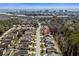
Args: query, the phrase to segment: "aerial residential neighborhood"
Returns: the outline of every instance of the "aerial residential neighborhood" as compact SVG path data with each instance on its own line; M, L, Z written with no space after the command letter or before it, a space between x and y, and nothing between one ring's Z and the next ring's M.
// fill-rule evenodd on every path
M15 8L5 8L5 6L7 7L7 5L9 6L9 4L5 4L0 4L0 6L3 6L4 8L0 8L0 56L79 56L79 9L74 9L74 6L72 9L66 8L68 9L64 8L40 8L39 10L38 6L39 6L40 7L47 7L47 5L52 7L56 7L57 6L52 6L55 5L51 3L51 5L49 4L45 4L45 5L41 3L41 4L37 3L39 4L35 4L34 6L37 6L38 7L31 8L22 8L23 7L22 6L31 7L30 6L30 4L22 4L21 3L22 7L19 6L21 4L15 4L10 4L11 6L15 5L19 7L14 9ZM73 7L71 6L75 4L59 4L57 5L58 7L58 5L62 7L62 5L69 5L65 7ZM33 5L32 3L32 7L33 7ZM40 6L38 5L40 5L42 5ZM37 9L34 9L35 8Z

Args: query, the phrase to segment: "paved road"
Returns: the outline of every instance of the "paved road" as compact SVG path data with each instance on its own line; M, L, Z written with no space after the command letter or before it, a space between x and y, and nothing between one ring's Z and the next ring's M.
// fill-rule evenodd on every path
M3 37L6 37L4 36L16 29L20 29L22 27L16 27L18 28L13 27L11 28L4 33L0 38L1 41Z
M16 28L14 27L10 29L3 34L0 38L0 40L7 34L14 30Z
M38 23L39 27L37 28L36 35L36 56L40 56L40 30L41 26L40 23Z

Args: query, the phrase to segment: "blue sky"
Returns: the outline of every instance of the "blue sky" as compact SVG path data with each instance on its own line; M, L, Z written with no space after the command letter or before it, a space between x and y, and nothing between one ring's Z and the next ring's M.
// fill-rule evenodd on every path
M43 8L79 8L79 3L0 3L0 8L28 8L26 9L31 8L40 8L38 9Z

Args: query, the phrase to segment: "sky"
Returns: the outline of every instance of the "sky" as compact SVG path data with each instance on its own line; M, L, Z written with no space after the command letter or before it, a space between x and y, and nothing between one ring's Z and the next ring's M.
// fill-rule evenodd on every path
M27 8L25 9L32 8L37 8L35 9L39 8L37 9L44 8L50 8L48 9L53 8L79 8L79 3L0 3L0 8L16 8L14 9L21 8Z

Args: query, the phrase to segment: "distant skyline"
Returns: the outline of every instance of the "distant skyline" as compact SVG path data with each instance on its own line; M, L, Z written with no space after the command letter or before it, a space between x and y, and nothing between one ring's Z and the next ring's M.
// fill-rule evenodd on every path
M36 9L38 9L43 8L41 9L47 8L45 9L50 8L48 9L55 8L75 8L73 9L78 8L79 10L79 3L0 3L0 9L3 8L11 8L9 9L13 8L16 9L20 8L29 9L33 9L31 8Z

